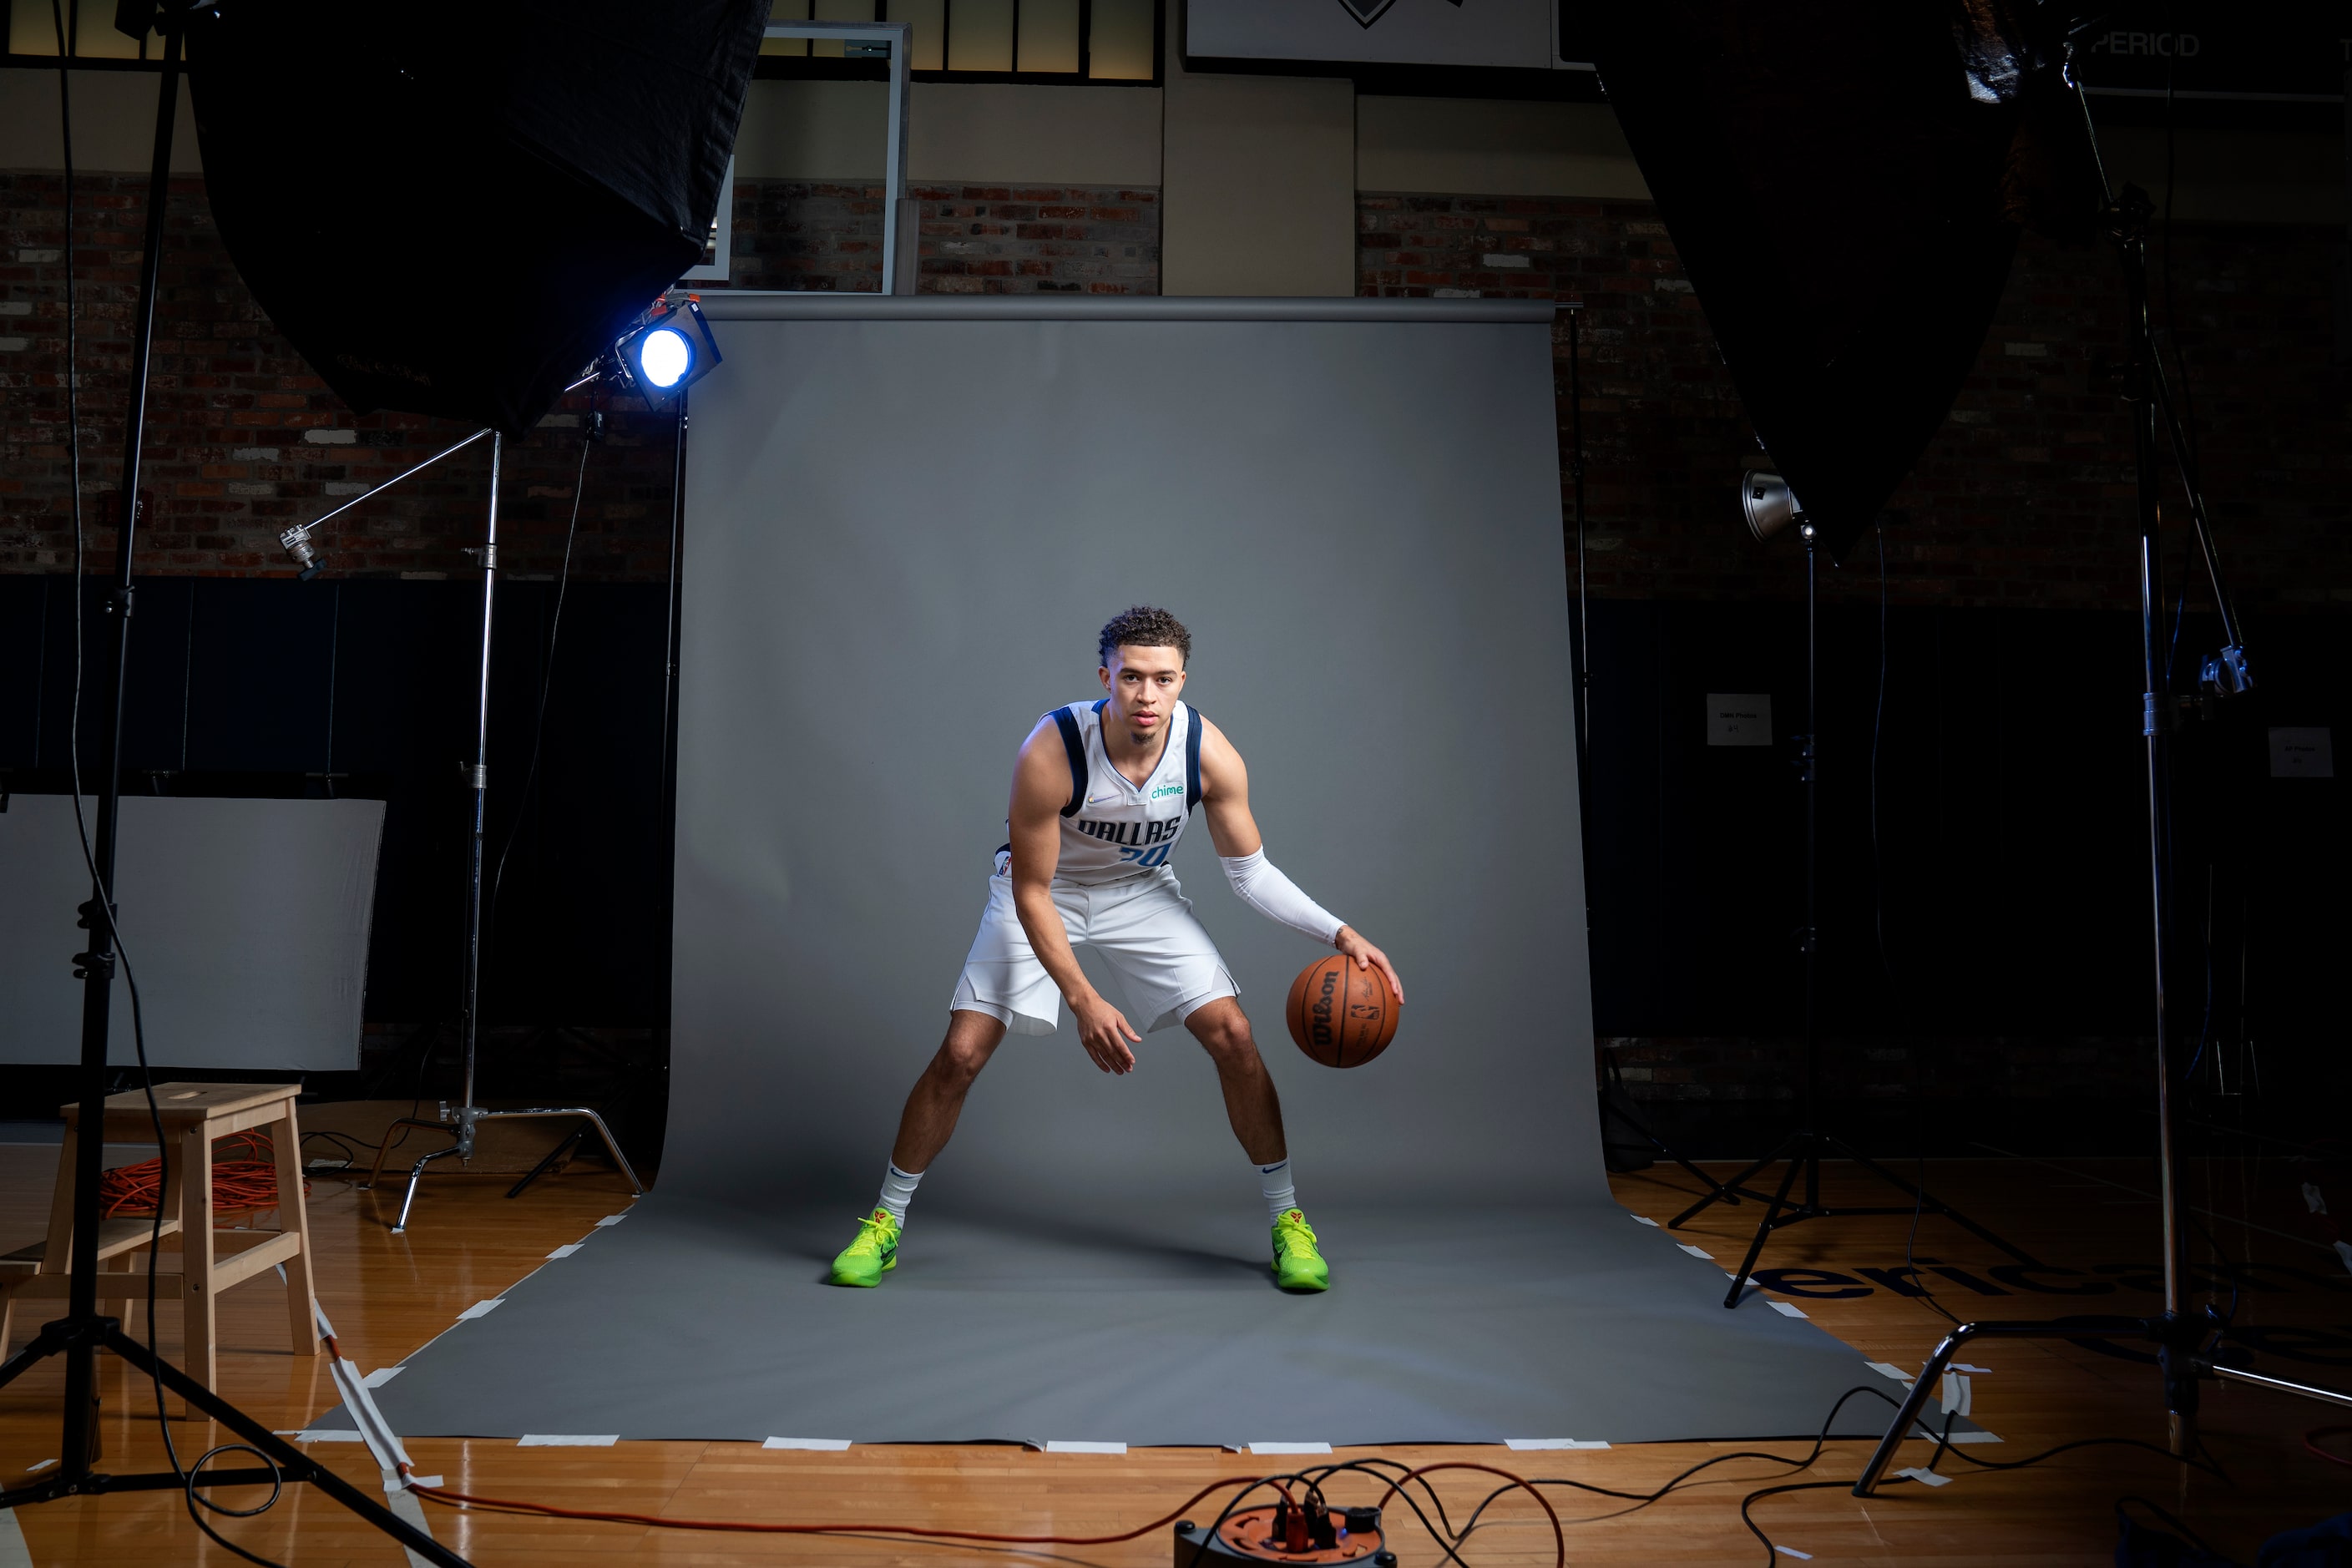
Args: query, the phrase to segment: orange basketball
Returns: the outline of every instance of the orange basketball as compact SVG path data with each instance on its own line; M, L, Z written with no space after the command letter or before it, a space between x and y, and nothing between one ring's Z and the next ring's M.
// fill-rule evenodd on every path
M1334 952L1304 969L1291 987L1286 1010L1289 1032L1303 1052L1323 1066L1353 1068L1372 1060L1391 1043L1398 1027L1400 1005L1384 973L1377 968L1360 968L1350 957Z

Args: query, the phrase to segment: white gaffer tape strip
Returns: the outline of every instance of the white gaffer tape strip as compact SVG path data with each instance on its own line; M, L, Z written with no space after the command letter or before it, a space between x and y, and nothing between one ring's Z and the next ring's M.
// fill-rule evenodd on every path
M1331 1446L1327 1442L1253 1441L1248 1444L1248 1451L1254 1455L1327 1455L1332 1452Z
M2003 1440L1989 1431L1956 1431L1951 1434L1949 1440L1953 1445L1972 1444L2000 1444Z
M475 1320L486 1316L503 1303L502 1297L479 1301L457 1314L458 1321Z
M1692 1256L1703 1259L1713 1260L1713 1255L1692 1244L1682 1243L1678 1245L1680 1249Z
M1515 1451L1580 1450L1606 1450L1612 1447L1607 1441L1566 1438L1507 1438L1507 1447Z
M366 1374L362 1381L362 1386L370 1389L381 1387L404 1370L404 1365L396 1365L378 1369Z
M0 1568L36 1568L14 1510L0 1510Z
M383 1468L381 1472L381 1484L390 1510L404 1522L429 1537L432 1533L419 1500L408 1489L408 1485L396 1469ZM413 1548L404 1544L403 1551L409 1568L434 1568L433 1564ZM435 1478L428 1485L437 1485L440 1478Z
M348 1442L358 1443L365 1440L358 1429L314 1428L299 1430L291 1435L296 1442Z
M1769 1303L1773 1310L1787 1317L1801 1319L1807 1319L1809 1315L1791 1303L1775 1300Z
M348 1414L358 1425L359 1436L382 1469L394 1471L410 1461L404 1446L374 1404L369 1381L348 1358L337 1353L330 1363L331 1377ZM322 1341L332 1344L336 1337L330 1320L314 1299L314 1319Z
M1931 1487L1940 1487L1950 1483L1953 1478L1920 1467L1913 1467L1894 1472L1895 1476L1914 1480Z
M445 1485L445 1476L436 1474L428 1476L416 1476L410 1479L410 1484L436 1489Z
M1128 1446L1123 1442L1076 1440L1048 1440L1045 1445L1045 1451L1048 1453L1124 1455L1128 1450Z
M1907 1384L1912 1381L1912 1375L1898 1366L1882 1362L1867 1362L1866 1365L1869 1369L1895 1381Z
M518 1441L518 1447L599 1447L614 1446L619 1439L618 1435L563 1435L532 1434L521 1436Z
M576 1243L561 1246L545 1256L550 1260L563 1258L582 1249L583 1244Z
M1948 1415L1954 1414L1965 1416L1970 1414L1972 1409L1972 1386L1968 1375L1948 1373L1942 1381L1940 1394L1942 1410Z
M783 1449L833 1452L845 1451L852 1446L850 1440L833 1438L803 1438L769 1436L762 1445L763 1448L772 1450Z
M627 1217L626 1213L606 1215L595 1222L597 1227L604 1227L619 1224Z
M1658 1226L1658 1222L1648 1217L1637 1215L1629 1215L1638 1224L1654 1228Z
M1775 1545L1773 1549L1777 1553L1800 1560L1810 1561L1813 1554L1785 1546Z
M1951 1363L1949 1370L1964 1373L1979 1374L1988 1373L1992 1369L1967 1363Z
M56 1465L58 1461L55 1458L42 1459L26 1468L26 1473L36 1473Z

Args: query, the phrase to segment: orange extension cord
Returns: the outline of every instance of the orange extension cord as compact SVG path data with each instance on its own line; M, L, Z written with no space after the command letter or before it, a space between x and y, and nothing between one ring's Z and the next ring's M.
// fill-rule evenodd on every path
M1134 1540L1174 1522L1196 1503L1226 1487L1258 1485L1269 1477L1227 1477L1208 1484L1165 1515L1124 1532L1097 1536L1019 1535L882 1523L793 1524L748 1521L691 1520L629 1512L569 1509L548 1504L489 1498L418 1484L409 1466L403 1464L400 1470L416 1494L450 1507L479 1507L549 1517L625 1523L657 1528L781 1534L890 1534L933 1540L1031 1545L1105 1545ZM1555 1509L1535 1487L1513 1473L1477 1463L1456 1461L1424 1466L1391 1481L1380 1500L1382 1507L1410 1481L1443 1470L1471 1470L1503 1478L1532 1495L1549 1517L1555 1537L1557 1568L1565 1568L1565 1535Z
M266 1134L247 1131L217 1140L213 1172L213 1210L237 1214L278 1207L279 1194L272 1140ZM162 1198L163 1163L162 1157L102 1172L100 1192L103 1217L152 1214ZM244 1158L219 1159L219 1151L225 1147Z

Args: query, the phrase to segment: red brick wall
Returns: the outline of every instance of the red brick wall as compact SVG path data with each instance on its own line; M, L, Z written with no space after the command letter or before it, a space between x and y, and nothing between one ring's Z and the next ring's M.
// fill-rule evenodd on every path
M1670 241L1647 204L1373 194L1360 199L1361 285L1366 293L1528 295L1583 299L1592 590L1605 596L1782 598L1796 580L1784 553L1750 545L1732 514L1731 480L1753 440ZM1899 599L1996 605L2093 605L2128 602L2127 447L2116 402L2089 381L2122 325L2109 258L2028 242L1976 376L1895 505L1906 518L1886 535L1892 593ZM275 531L400 470L458 433L405 416L351 419L256 310L218 244L196 180L176 185L163 283L145 482L155 502L146 556L157 571L261 574L285 570ZM2352 447L2344 440L2347 374L2326 364L2335 237L2315 232L2183 227L2175 239L2174 290L2211 494L2240 592L2249 609L2352 600ZM0 292L30 313L0 319L0 571L57 571L70 559L64 456L59 184L54 174L0 174ZM921 287L928 291L1157 291L1158 194L1079 186L923 188ZM80 179L85 489L93 521L110 517L144 178L98 174ZM756 180L739 189L735 216L740 286L852 289L879 281L880 194L875 186ZM669 423L622 413L590 473L575 568L593 577L654 574L664 558ZM480 462L471 453L335 525L333 570L462 572L460 546L478 530ZM559 424L511 453L506 514L519 571L551 571L569 510L577 438ZM1874 592L1874 573L1830 573L1826 594Z
M920 204L919 289L924 292L998 293L1048 291L1150 295L1159 293L1159 199L1157 192L1099 186L920 186L912 193ZM881 286L884 188L877 184L749 179L739 182L734 210L735 287L873 291Z
M1754 439L1671 241L1647 203L1370 194L1360 198L1360 281L1365 294L1579 298L1586 302L1583 370L1591 586L1601 596L1751 599L1790 596L1796 580L1786 552L1753 546L1738 520L1732 486ZM2117 398L2091 385L2094 361L2114 357L2124 326L2116 265L2105 248L2064 249L2028 237L1980 359L1946 426L1889 506L1906 518L1886 532L1890 595L1898 599L1979 605L2086 606L2135 603L2129 433ZM2329 365L2337 232L2181 226L2173 240L2173 293L2211 504L2236 591L2246 608L2352 603L2352 374ZM1825 574L1824 595L1876 593L1875 555L1867 568ZM1565 321L1558 331L1562 446L1568 443Z
M173 184L159 302L142 487L152 500L140 558L154 574L268 575L293 570L276 542L279 530L389 479L465 433L443 422L391 414L354 419L276 332L250 298L217 238L199 179ZM26 316L0 316L0 571L54 572L69 568L72 550L66 431L62 183L55 174L0 173L0 300L29 305ZM927 291L1157 292L1157 193L1073 187L923 189L920 287ZM77 182L84 515L99 566L110 558L145 176L83 175ZM751 287L862 289L879 283L879 188L744 181L737 197L738 283ZM584 483L573 571L590 578L657 577L666 568L673 422L621 402ZM453 574L469 569L462 549L480 534L487 449L467 451L331 525L320 541L330 572ZM508 456L500 519L506 565L524 575L554 572L571 512L583 398L577 397Z

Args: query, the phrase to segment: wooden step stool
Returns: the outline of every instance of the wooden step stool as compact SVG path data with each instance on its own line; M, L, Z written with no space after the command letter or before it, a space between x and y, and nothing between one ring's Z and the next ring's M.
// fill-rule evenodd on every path
M219 1293L278 1264L284 1267L291 1345L296 1355L323 1353L316 1322L296 1103L299 1084L173 1082L156 1086L153 1092L164 1131L167 1181L161 1199L163 1237L180 1237L180 1268L157 1267L155 1298L183 1302L185 1342L181 1365L210 1389L215 1386L215 1301ZM0 1351L4 1351L18 1301L63 1300L68 1296L79 1103L63 1107L66 1124L47 1239L0 1258ZM278 1230L215 1232L212 1222L213 1143L217 1138L261 1128L272 1138L278 1190ZM145 1261L137 1256L155 1234L155 1220L150 1216L100 1221L99 1302L121 1301L125 1331L133 1331L135 1308L148 1294ZM103 1142L148 1143L155 1136L145 1093L136 1089L107 1099ZM226 1238L250 1238L249 1244L224 1255L217 1244Z

